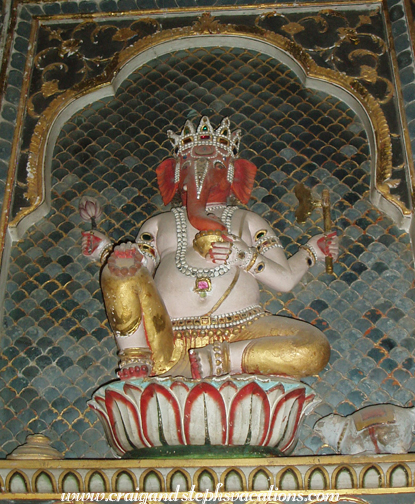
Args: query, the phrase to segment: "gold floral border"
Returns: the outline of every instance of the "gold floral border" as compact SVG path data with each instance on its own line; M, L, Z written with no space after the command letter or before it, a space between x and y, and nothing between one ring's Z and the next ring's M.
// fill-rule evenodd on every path
M391 23L389 17L389 13L386 7L385 8L386 23L389 39L389 43L393 53L392 62L395 76L398 81L397 89L398 95L398 101L403 130L403 134L405 142L410 178L411 187L409 187L412 206L413 210L415 207L415 168L409 133L406 116L404 108L404 102L402 94L402 88L399 77L399 70L396 58L393 37L391 27ZM404 0L405 8L407 16L409 28L409 32L411 39L413 52L415 55L415 25L410 6L410 2L415 0ZM385 7L387 0L383 0Z
M408 22L410 37L411 35L412 48L415 53L415 22L412 10L411 5L415 5L413 0L404 0L406 14Z
M377 157L375 187L379 193L400 210L403 216L411 216L411 211L396 197L390 194L390 190L393 186L392 173L392 152L389 128L380 105L358 80L330 69L319 67L301 46L278 34L256 27L247 27L221 23L219 19L215 19L209 12L205 12L193 26L168 30L162 30L155 34L142 39L120 53L103 73L99 77L77 85L56 97L39 119L32 137L28 165L28 188L27 195L31 206L22 210L10 224L12 228L16 228L20 221L39 207L45 201L44 174L44 156L49 129L63 108L79 98L108 85L127 62L141 53L164 42L172 41L186 37L197 37L205 35L231 36L242 36L268 43L290 54L302 67L306 75L341 87L354 97L363 106L372 122L375 138ZM9 181L8 188L13 188L14 179ZM62 16L47 17L47 19L56 19ZM16 129L22 128L22 120ZM148 17L148 12L140 14Z
M44 155L48 130L62 109L79 98L109 84L124 64L140 53L161 43L182 38L207 35L242 36L268 43L290 54L302 67L307 76L341 86L360 102L371 119L376 136L376 149L378 153L378 160L375 183L378 191L401 210L405 216L411 213L402 203L391 195L388 182L392 174L392 161L391 144L388 125L379 104L356 79L319 67L301 46L277 34L258 28L247 28L242 26L224 25L207 13L191 27L162 31L137 43L120 54L116 64L110 65L104 74L86 86L78 86L58 96L47 109L37 124L31 145L30 169L33 174L27 193L33 206L20 214L10 225L16 226L19 221L38 207L44 199ZM43 461L23 462L0 461L0 468L33 469L45 468L54 469L67 469L96 468L100 470L139 467L168 466L170 461L154 461L154 464L145 462L109 460L95 462L83 460L70 461L48 462ZM342 496L415 492L415 487L362 489L356 479L353 489L338 491ZM317 464L322 468L327 463L332 465L335 457L305 457L300 459L292 458L285 461L287 467L298 465ZM373 465L374 457L340 457L336 463L340 467L354 467L359 464ZM415 455L383 456L381 463L407 463L415 464ZM40 496L40 493L14 494L3 490L0 494L0 500L20 499L25 500ZM180 466L206 466L206 461L200 460L176 461ZM229 461L224 460L216 461L208 461L208 467L229 466ZM35 41L40 21L35 19L32 29L31 42ZM275 466L279 462L259 459L254 464ZM14 181L14 170L10 170L8 189L10 196ZM61 498L59 493L41 494L44 499ZM8 215L3 212L0 233L7 225ZM19 120L18 127L22 128L23 104L19 110ZM237 466L248 465L249 461L238 459ZM32 62L29 56L26 71L27 76ZM266 8L270 9L270 5L258 6L254 9ZM4 204L8 206L9 199L6 195ZM144 17L150 13L139 12ZM15 142L13 152L17 151ZM87 15L89 19L96 16ZM412 485L412 472L410 471Z
M362 490L356 489L333 491L323 490L303 491L302 492L290 490L275 492L278 494L283 494L290 497L291 501L294 502L293 496L297 496L298 502L306 502L309 504L327 504L327 498L317 499L311 498L317 495L333 495L333 502L348 504L371 504L366 500L361 497L377 495L393 496L403 494L407 494L412 495L415 491L415 487L411 488L370 489ZM0 502L3 501L9 502L11 498L14 503L30 501L29 504L32 504L34 499L42 504L61 504L62 493L32 493L20 493L0 494ZM124 500L116 500L119 494L126 496L128 502L141 502L132 500L135 493L141 494L138 492L127 492L115 491L113 492L84 492L85 498L89 493L91 500L81 500L85 504L92 504L97 501L98 495L101 502L127 502ZM261 497L257 500L246 501L246 492L233 492L223 492L231 494L234 500L230 501L219 501L223 504L234 504L238 498L247 504L285 504L287 498L282 496L281 500L266 501L267 492L254 492ZM199 493L198 500L189 500L188 495L177 495L176 504L200 504L203 500L204 491ZM146 501L147 504L160 504L161 500L166 493L164 492L151 492L152 499ZM77 500L71 500L68 504L75 504ZM306 496L310 496L311 500L305 500ZM70 495L76 495L76 493L70 491ZM56 498L55 502L49 501ZM83 492L79 492L80 497Z

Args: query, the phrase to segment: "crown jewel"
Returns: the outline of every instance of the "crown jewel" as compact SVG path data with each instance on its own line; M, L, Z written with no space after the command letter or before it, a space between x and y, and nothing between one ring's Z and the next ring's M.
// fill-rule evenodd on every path
M180 135L175 134L170 129L167 133L174 147L175 155L179 155L198 145L212 145L226 151L231 158L235 158L238 154L241 135L241 130L237 130L231 133L230 128L230 123L229 118L224 118L216 131L212 128L208 117L202 117L197 130L190 120L187 121Z

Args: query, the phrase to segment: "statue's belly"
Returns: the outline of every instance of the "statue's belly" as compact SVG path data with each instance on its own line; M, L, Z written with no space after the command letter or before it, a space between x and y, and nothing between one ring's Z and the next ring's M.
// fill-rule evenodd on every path
M236 268L231 268L230 271L221 276L210 278L211 289L204 297L195 291L196 281L195 276L186 276L176 268L174 255L163 258L154 277L159 292L171 317L176 318L204 315L212 309L226 293L226 297L214 314L223 314L238 311L253 305L259 304L259 290L257 282L250 274L240 270L239 276L235 284L230 288L235 278ZM203 274L198 277L203 278Z

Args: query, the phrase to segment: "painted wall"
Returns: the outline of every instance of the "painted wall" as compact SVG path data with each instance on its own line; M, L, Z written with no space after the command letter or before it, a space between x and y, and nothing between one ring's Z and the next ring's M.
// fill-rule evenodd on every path
M296 201L292 191L297 182L332 190L334 224L341 238L341 255L333 276L329 276L317 265L293 292L285 295L264 290L261 298L268 309L280 315L299 317L319 326L331 341L332 355L329 366L318 376L307 380L323 400L319 408L307 419L296 454L333 453L312 430L314 422L333 411L346 415L366 404L389 402L407 406L413 399L415 303L414 274L409 236L370 202L370 160L368 137L361 120L350 107L319 89L305 89L293 69L271 57L243 47L178 50L152 59L123 79L114 97L104 96L85 106L66 121L54 147L51 168L51 210L10 247L11 263L4 279L5 291L0 384L1 453L3 457L34 432L46 433L67 457L112 457L94 413L88 410L86 402L98 385L115 378L116 350L105 318L99 286L99 268L81 256L80 232L87 227L78 216L77 205L82 194L98 195L105 212L99 226L115 240L134 239L142 222L150 215L163 210L155 183L154 168L172 151L166 136L167 129L180 130L185 120L207 114L216 126L224 115L243 131L242 156L255 162L260 170L249 206L272 223L289 255L322 225L317 210L303 227L294 221ZM24 77L25 57L28 50L32 16L185 7L189 5L105 1L99 2L29 3L20 5L8 22L16 21L10 61L6 67L5 92L1 110L0 169L2 195L7 191L6 180ZM403 135L396 119L396 134L402 142L414 140L415 96L412 49L403 2L388 2L409 136ZM396 179L400 181L395 192L407 206L411 206L407 163L396 154ZM24 161L18 168L13 204L17 212L25 203ZM61 81L74 81L84 72L96 72L94 57L83 59L77 75L65 75ZM62 34L46 29L40 43L54 48ZM32 101L35 112L41 101L54 98L44 87L42 95ZM21 152L30 152L28 129L22 132ZM350 10L348 22L355 27L362 12ZM29 91L43 86L40 75L35 72ZM101 50L110 46L103 33L96 46ZM66 57L73 57L78 48L66 43ZM379 76L394 81L392 66ZM363 23L379 30L372 19Z

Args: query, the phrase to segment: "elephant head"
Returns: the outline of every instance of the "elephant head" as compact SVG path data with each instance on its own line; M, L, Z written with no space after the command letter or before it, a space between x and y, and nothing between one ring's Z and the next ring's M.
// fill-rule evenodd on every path
M341 444L341 436L347 422L348 422L347 418L340 415L334 414L330 414L316 422L314 426L314 430L322 437L325 442L339 451L339 440Z
M175 157L167 159L158 166L157 171L158 184L165 206L172 201L174 195L178 192L187 211L188 219L193 226L200 231L222 230L226 231L224 224L212 214L208 215L205 206L211 203L225 204L229 195L233 194L245 205L249 200L253 186L256 168L250 161L237 159L240 139L240 129L231 134L229 119L225 117L218 129L214 131L207 117L202 117L197 130L191 122L187 121L181 134L177 135L170 131L168 133L175 149Z

